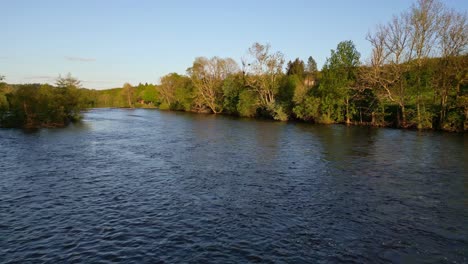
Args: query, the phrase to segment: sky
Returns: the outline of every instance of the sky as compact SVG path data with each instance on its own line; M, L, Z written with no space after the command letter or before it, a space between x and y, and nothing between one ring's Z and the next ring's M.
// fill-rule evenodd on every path
M287 61L299 58L305 61L312 55L320 69L339 41L352 40L361 54L361 61L367 61L371 47L364 37L380 23L386 23L395 15L409 9L414 1L408 0L255 0L184 0L39 0L1 1L0 75L5 75L7 83L53 83L58 76L70 73L81 81L85 88L102 89L120 87L126 82L136 85L140 83L159 83L161 76L174 72L184 75L196 57L230 57L238 61L247 56L247 50L254 43L271 44L271 51L281 51ZM445 5L458 11L467 12L468 0L442 0Z

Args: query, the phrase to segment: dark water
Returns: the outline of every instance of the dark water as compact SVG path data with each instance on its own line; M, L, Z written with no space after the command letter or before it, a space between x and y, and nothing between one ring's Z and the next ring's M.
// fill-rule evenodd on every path
M128 262L139 263L244 263L250 262L301 263L341 262L374 263L466 263L468 259L468 135L338 126L324 126L235 119L225 117L142 110L105 110L92 110L86 114L84 124L62 129L47 129L32 133L15 130L0 130L0 263Z

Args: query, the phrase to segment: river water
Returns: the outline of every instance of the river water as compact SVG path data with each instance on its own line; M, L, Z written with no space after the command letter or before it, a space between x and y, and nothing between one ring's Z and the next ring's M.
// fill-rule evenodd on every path
M10 129L0 130L0 263L65 263L122 262L145 263L334 263L338 262L355 263L467 263L468 256L468 135L355 127L296 124L152 110L97 109L86 112L83 123L63 129L44 129L32 132Z

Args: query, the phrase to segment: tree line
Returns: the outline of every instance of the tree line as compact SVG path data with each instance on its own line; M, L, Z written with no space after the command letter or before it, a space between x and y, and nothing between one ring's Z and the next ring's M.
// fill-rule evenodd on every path
M269 44L254 43L248 50L248 56L244 57L239 64L231 58L210 57L197 57L184 75L171 73L162 77L159 84L141 84L134 86L127 83L121 88L100 91L80 89L75 85L75 91L69 85L67 89L57 83L55 88L37 84L35 89L41 90L36 99L55 103L48 103L50 110L32 109L33 103L22 104L22 94L28 93L26 87L19 86L13 89L4 83L0 90L0 124L9 124L8 120L19 118L23 124L30 124L32 119L51 114L54 118L39 123L52 124L57 120L74 120L79 110L88 107L146 107L170 110L233 115L246 117L267 118L283 121L296 120L317 123L338 123L425 129L438 129L450 131L468 131L468 57L467 52L468 36L467 15L447 8L435 0L418 0L409 10L393 17L388 23L379 25L366 36L372 47L371 57L364 62L352 41L342 41L331 52L321 70L317 70L317 64L311 55L305 62L299 58L286 62L283 53L273 50ZM71 100L76 103L59 106L59 100ZM73 99L73 90L77 99Z

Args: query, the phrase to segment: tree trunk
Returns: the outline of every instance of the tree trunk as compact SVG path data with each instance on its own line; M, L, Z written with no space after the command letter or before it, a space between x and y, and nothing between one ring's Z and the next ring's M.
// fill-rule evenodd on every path
M350 125L349 124L351 123L350 119L349 108L349 99L347 96L345 100L346 104L346 124Z
M404 104L400 104L401 116L401 122L400 126L404 128L407 126L406 115L405 106Z

